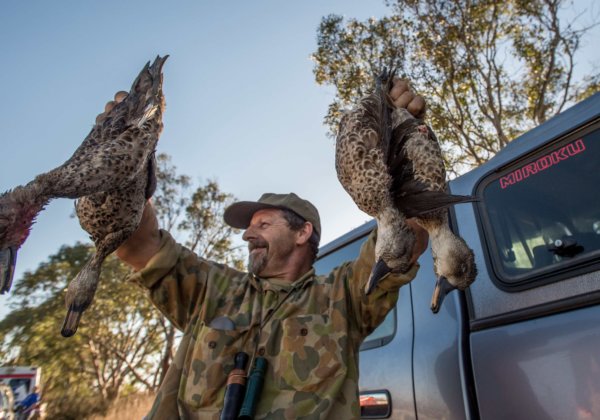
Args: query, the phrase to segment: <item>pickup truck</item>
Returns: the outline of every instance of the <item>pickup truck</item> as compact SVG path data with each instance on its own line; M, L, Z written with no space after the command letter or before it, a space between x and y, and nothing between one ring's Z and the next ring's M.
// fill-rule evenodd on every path
M595 94L516 139L485 164L449 182L451 193L477 196L478 202L458 205L449 212L452 229L465 239L474 252L479 273L475 282L465 292L453 291L446 297L438 315L431 312L430 301L435 282L430 249L421 257L419 275L408 285L401 288L397 305L382 324L362 345L360 356L360 397L362 418L426 419L600 419L600 94ZM326 273L342 262L354 259L375 223L371 221L321 248L315 267L318 273Z

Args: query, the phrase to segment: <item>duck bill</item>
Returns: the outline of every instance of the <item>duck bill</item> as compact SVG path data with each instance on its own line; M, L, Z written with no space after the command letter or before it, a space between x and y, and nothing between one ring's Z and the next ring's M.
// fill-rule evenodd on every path
M448 281L446 277L440 276L437 281L433 294L431 302L431 310L434 314L438 313L442 303L444 299L448 293L456 288Z
M9 291L11 287L16 263L17 249L14 247L8 247L0 250L0 294L4 294L5 292Z
M388 275L391 271L390 267L380 258L375 265L372 270L368 281L365 286L365 294L369 295L378 283L381 280Z
M71 305L68 310L61 331L61 335L66 338L73 336L76 332L82 315L82 311L74 308L74 305Z

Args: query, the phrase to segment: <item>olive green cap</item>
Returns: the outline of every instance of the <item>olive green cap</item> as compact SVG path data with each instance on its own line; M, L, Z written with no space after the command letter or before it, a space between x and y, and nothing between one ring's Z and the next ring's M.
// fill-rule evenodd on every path
M235 228L245 229L249 226L254 213L259 210L266 209L287 209L292 211L313 225L313 228L320 237L321 231L320 219L318 211L314 205L308 201L300 198L295 193L284 194L264 193L257 202L243 201L234 203L227 208L224 213L224 219L227 224Z

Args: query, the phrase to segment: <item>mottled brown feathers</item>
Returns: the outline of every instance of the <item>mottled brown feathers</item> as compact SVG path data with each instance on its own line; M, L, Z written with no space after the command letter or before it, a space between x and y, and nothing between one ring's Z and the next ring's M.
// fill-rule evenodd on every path
M35 217L48 201L54 198L79 198L76 204L76 211L81 225L91 236L96 246L96 253L72 282L67 293L67 305L69 312L62 335L71 335L75 332L80 315L72 315L72 310L81 313L90 304L97 286L101 265L105 257L116 249L137 228L145 202L152 194L156 186L154 155L157 143L163 127L162 118L165 102L162 90L162 68L167 56L158 58L145 66L133 83L129 93L117 92L113 108L98 117L90 133L65 163L46 173L39 175L27 185L19 187L0 196L0 285L0 289L11 282L3 268L10 254L4 250L17 250L26 239Z
M165 105L162 93L162 76L160 72L165 59L158 58L152 66L146 66L134 83L129 95L119 103L96 124L105 127L96 132L115 134L109 127L118 127L122 129L117 134L114 147L121 152L114 156L109 166L120 172L127 182L118 183L115 188L84 196L76 203L76 211L81 227L89 233L96 246L96 253L69 286L66 297L68 312L61 334L68 337L75 333L80 316L72 314L80 314L91 304L98 282L102 263L107 256L118 248L135 230L139 224L145 203L154 192L156 187L155 164L155 149L162 127L162 115ZM101 143L103 139L99 138L95 143Z
M476 273L473 254L461 238L454 235L449 229L446 210L449 205L475 200L471 197L450 195L447 191L445 167L439 143L430 128L403 108L391 109L387 96L390 88L389 79L385 83L380 79L374 92L362 99L355 108L343 117L336 142L336 169L340 182L359 208L376 219L378 224L378 237L375 251L376 265L367 284L366 293L371 290L379 277L390 271L402 272L408 269L415 236L406 223L405 217L414 217L430 234L436 274L447 279L455 287L464 288L474 280Z

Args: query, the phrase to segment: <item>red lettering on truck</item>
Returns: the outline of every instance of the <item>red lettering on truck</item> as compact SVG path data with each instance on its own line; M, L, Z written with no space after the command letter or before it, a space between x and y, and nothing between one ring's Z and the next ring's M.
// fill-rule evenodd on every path
M500 178L499 181L501 188L504 189L544 170L582 152L586 149L583 139L579 139L562 147L559 149L541 157L536 160L521 167Z

